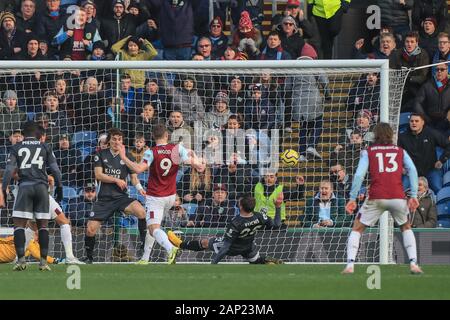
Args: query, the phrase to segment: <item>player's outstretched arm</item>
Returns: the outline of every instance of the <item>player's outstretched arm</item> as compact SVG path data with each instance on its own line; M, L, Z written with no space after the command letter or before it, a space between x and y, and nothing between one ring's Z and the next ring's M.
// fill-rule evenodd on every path
M133 171L137 174L144 172L147 170L148 170L148 164L145 162L137 163L133 161L132 161L127 157L125 147L123 144L120 149L119 154L121 158L127 166L127 167Z

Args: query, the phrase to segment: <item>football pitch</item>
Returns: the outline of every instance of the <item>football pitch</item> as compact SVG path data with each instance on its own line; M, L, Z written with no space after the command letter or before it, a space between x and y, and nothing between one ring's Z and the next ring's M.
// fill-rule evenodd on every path
M450 265L429 265L423 267L425 274L419 276L411 275L407 265L397 265L381 266L380 279L380 289L368 289L367 283L376 284L367 271L368 265L357 265L353 275L340 275L343 265L203 265L182 264L174 265L151 264L146 266L136 265L101 264L80 266L80 289L68 289L67 284L75 283L71 277L76 273L68 273L68 265L52 265L52 272L40 272L36 264L29 265L26 271L12 272L12 264L1 264L0 269L0 300L11 299L162 299L192 300L215 299L256 299L285 300L296 299L450 299Z

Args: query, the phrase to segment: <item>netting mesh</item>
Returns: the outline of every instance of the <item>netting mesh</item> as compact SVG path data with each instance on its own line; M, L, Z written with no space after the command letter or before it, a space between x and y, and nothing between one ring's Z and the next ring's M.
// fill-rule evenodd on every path
M47 129L47 140L52 146L63 174L64 192L63 211L71 219L74 252L77 257L83 257L85 227L92 205L92 198L86 198L85 187L94 182L93 156L101 147L108 148L103 135L109 128L118 127L125 133L125 143L137 160L141 160L145 149L154 145L150 130L156 123L165 123L171 132L171 139L203 156L209 165L203 175L187 167L181 167L177 179L178 202L165 216L163 227L175 230L185 239L222 235L225 226L238 211L236 202L241 195L251 193L258 199L257 208L267 211L270 217L274 213L273 194L278 186L283 186L282 228L258 232L257 241L262 252L292 262L345 262L346 241L354 218L346 215L344 208L361 150L371 143L373 125L380 120L380 70L376 68L282 69L267 69L87 70L60 71L54 70L2 70L0 74L1 110L0 115L1 165L4 169L7 151L15 132L28 119L35 119ZM142 253L136 219L119 212L105 223L97 236L96 261L136 261ZM389 90L389 121L397 131L402 89L407 71L390 71ZM358 260L364 262L379 262L379 239L377 227L363 234ZM178 261L209 262L211 252L192 252L184 251ZM56 223L49 251L58 258L64 255ZM287 149L298 151L299 161L293 166L280 160L280 154ZM13 200L11 196L6 210L2 210L0 226L12 226L11 211ZM150 261L165 261L165 252L156 242L150 257ZM144 88L136 88L131 80L140 72L146 79ZM129 194L144 203L144 198L129 184ZM138 176L145 189L149 178L147 172ZM360 190L360 202L364 199L366 188ZM241 261L240 257L226 259L230 261ZM392 248L392 226L390 243Z

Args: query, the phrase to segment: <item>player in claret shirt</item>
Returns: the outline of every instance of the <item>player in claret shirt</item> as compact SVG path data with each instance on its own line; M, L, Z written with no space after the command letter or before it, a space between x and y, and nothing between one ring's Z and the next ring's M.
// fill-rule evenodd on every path
M158 124L153 129L152 133L156 146L146 151L143 158L142 162L138 164L128 158L123 144L120 153L120 157L130 169L139 174L147 170L150 170L146 195L146 216L148 228L151 234L160 245L165 248L168 254L168 264L175 264L178 250L169 240L166 233L160 227L164 213L174 206L176 195L176 177L180 162L192 166L198 171L202 173L205 169L205 165L192 151L188 152L181 144L174 144L168 143L169 139L169 134L167 129L163 124ZM147 238L146 243L144 250L147 250Z
M410 262L410 270L414 275L423 273L421 269L417 264L417 254L415 238L409 220L409 211L414 212L419 204L417 199L418 185L418 174L413 162L405 150L393 144L394 132L388 123L378 123L374 129L374 143L361 153L361 157L354 178L350 194L350 199L346 206L347 213L351 215L357 206L356 199L362 183L368 170L370 177L370 188L368 197L359 211L354 223L347 245L347 265L342 273L349 274L354 273L354 264L359 245L361 235L367 226L371 227L375 225L384 211L389 211L393 218L400 227L403 237L403 244L407 252ZM406 200L402 182L402 175L405 169L409 177L411 188L410 200Z
M259 250L254 241L256 231L262 228L279 228L281 225L281 211L280 207L283 202L283 194L281 193L275 202L276 210L275 216L273 220L264 213L253 212L256 204L256 199L249 195L244 195L239 202L240 214L232 219L232 220L227 226L224 237L215 237L189 241L184 242L176 236L174 232L169 231L169 240L176 246L185 249L195 251L202 251L208 249L215 252L211 264L217 264L226 256L235 256L240 255L251 264L279 264L283 263L281 260L260 255Z

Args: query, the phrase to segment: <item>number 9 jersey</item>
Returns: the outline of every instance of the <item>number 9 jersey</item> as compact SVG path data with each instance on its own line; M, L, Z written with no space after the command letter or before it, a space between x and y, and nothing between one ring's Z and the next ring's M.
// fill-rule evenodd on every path
M180 163L182 163L189 159L187 150L180 144L167 144L163 145L158 145L148 150L144 153L143 162L147 164L150 172L147 187L147 195L155 197L167 197L176 194L176 178Z

